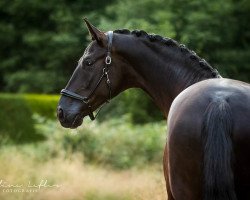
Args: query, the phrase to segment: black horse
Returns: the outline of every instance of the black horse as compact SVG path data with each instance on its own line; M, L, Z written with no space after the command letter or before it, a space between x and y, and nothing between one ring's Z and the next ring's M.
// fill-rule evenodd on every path
M234 80L222 78L217 71L206 62L184 46L179 44L173 40L156 35L148 34L144 31L117 30L104 33L100 31L85 20L93 40L87 48L65 89L61 91L62 96L58 106L58 118L63 127L74 128L81 125L83 117L88 115L94 120L93 111L118 94L127 89L133 87L140 88L149 94L168 119L168 138L164 155L164 171L169 200L233 200L240 199L245 200L250 199L250 84Z

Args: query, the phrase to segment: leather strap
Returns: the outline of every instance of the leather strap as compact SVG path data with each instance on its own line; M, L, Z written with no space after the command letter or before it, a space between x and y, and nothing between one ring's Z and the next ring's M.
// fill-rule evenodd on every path
M61 94L65 96L69 97L82 101L83 103L87 103L86 98L86 97L81 96L75 93L65 89L62 89L60 93Z

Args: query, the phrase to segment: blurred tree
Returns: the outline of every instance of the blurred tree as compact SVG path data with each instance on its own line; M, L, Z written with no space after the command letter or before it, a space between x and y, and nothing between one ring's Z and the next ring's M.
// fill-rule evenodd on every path
M230 0L209 0L211 1L204 0L200 1L194 0L181 0L177 1L171 0L169 5L172 12L171 24L175 24L174 28L176 35L176 39L188 45L191 49L195 49L200 55L208 60L211 64L213 66L218 68L222 75L229 78L238 79L243 81L250 82L250 68L249 64L250 58L250 27L247 25L250 19L250 2L243 0L236 1Z
M81 19L84 15L89 17L93 23L98 25L105 30L121 28L140 29L174 38L190 47L209 60L212 65L218 66L222 73L232 78L244 80L249 82L250 78L249 61L250 28L248 24L250 17L250 2L246 0L176 0L136 0L111 0L107 1L89 0L78 0L73 2L66 0L55 1L29 0L15 0L11 1L3 0L0 4L0 60L0 90L16 92L54 92L59 90L65 83L75 66L77 60L88 42L86 38L87 34ZM36 76L37 84L33 82Z
M83 26L83 16L93 12L90 16L96 21L95 13L101 15L106 4L110 4L112 0L107 1L89 0L79 0L72 2L68 0L53 1L43 0L16 0L10 1L4 0L0 2L0 58L1 62L0 67L0 89L13 92L39 92L48 93L57 92L65 85L66 81L76 65L77 60L83 52L85 46L87 42L87 31Z

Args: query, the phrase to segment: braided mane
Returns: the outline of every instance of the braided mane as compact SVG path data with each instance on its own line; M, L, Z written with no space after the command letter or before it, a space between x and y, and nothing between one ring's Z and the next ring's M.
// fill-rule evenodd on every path
M127 29L119 29L114 31L115 33L124 34L129 34L133 35L137 37L142 37L146 38L151 42L158 42L165 45L169 47L175 47L179 48L181 52L186 53L192 61L197 62L201 68L212 73L212 76L216 78L219 77L220 77L220 75L217 70L210 65L203 59L198 56L194 51L188 49L185 45L181 44L170 38L160 36L160 35L153 34L149 34L143 30L135 30L131 31Z

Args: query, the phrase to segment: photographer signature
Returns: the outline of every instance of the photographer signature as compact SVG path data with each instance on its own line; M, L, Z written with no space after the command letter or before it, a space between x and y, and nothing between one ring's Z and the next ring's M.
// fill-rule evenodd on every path
M35 189L50 188L58 188L62 186L58 184L50 184L49 185L48 180L39 180L41 181L37 183L33 183L30 181L29 180L27 184L13 184L8 182L1 179L0 182L0 188L25 188L23 187Z

